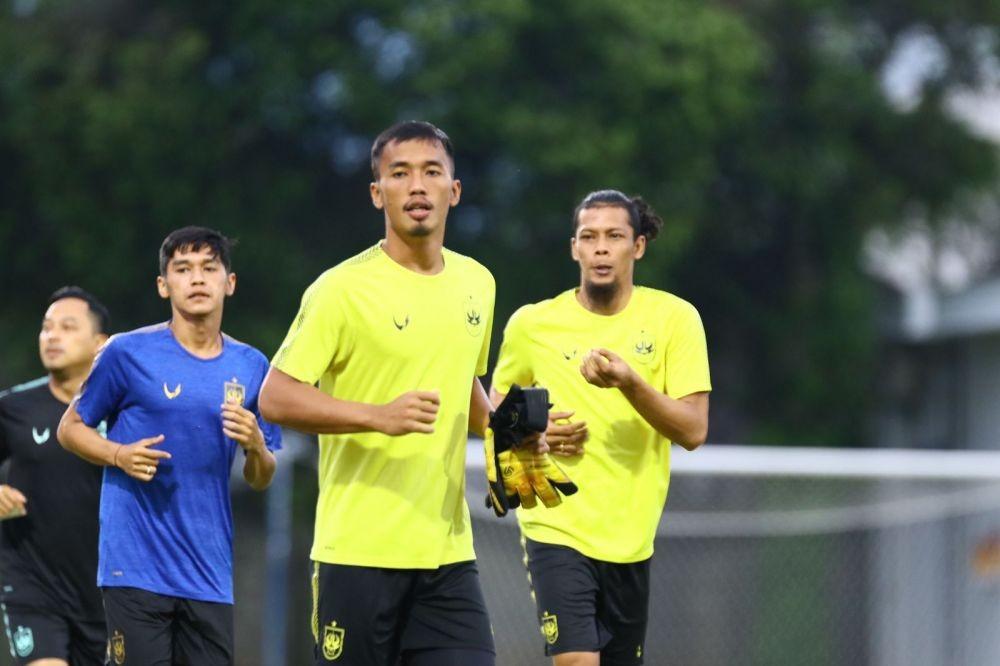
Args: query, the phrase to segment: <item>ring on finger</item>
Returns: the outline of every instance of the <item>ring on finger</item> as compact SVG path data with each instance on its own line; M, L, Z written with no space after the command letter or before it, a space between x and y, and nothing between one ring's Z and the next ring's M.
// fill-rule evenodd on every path
M153 475L154 471L155 473L155 469L152 465L147 465L146 468L146 473L149 475Z

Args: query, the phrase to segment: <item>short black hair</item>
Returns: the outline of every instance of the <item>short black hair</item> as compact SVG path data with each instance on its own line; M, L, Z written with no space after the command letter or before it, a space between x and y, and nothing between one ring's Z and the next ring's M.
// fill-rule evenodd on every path
M628 213L630 224L637 239L640 235L645 236L647 242L654 240L663 225L663 221L647 202L640 196L629 197L620 191L611 189L593 191L587 195L576 208L573 215L573 225L574 235L579 224L580 213L585 209L605 207L618 207L623 209Z
M223 265L227 273L231 272L231 251L236 242L228 238L220 232L209 228L197 226L188 226L171 232L162 242L159 253L159 269L161 275L166 275L168 265L170 260L178 250L198 251L206 247L210 249L212 253Z
M374 141L371 150L371 167L374 179L378 181L380 159L385 146L394 142L403 142L413 140L419 140L431 142L440 142L451 162L452 171L454 171L455 160L453 147L450 139L444 131L430 123L425 121L410 120L395 124L382 132Z
M94 295L78 286L68 285L55 290L48 299L47 306L51 306L55 302L66 299L74 298L82 300L87 303L90 315L94 323L98 333L109 334L111 326L111 319L109 311Z

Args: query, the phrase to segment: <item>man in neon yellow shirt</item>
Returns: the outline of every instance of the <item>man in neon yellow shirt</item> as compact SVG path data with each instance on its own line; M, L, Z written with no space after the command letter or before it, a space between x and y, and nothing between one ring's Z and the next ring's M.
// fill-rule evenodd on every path
M460 201L461 184L454 176L453 148L448 136L430 123L411 121L390 127L375 140L372 151L371 201L384 214L385 239L324 273L305 291L299 312L275 358L261 393L261 408L268 420L320 435L319 494L311 559L315 560L313 633L316 641L316 664L387 666L492 666L495 660L492 633L475 566L470 515L464 499L465 455L468 431L484 434L491 406L478 377L485 374L496 292L493 277L480 263L443 248L447 212Z
M589 194L575 210L571 252L581 271L580 286L548 300L520 308L507 324L490 395L498 402L513 384L545 386L554 405L546 435L551 451L581 490L556 508L517 510L546 650L557 666L619 666L641 664L648 610L649 566L656 530L667 495L671 441L691 451L704 442L707 430L710 383L705 337L700 317L693 306L670 293L633 285L633 268L663 223L644 201L610 189Z

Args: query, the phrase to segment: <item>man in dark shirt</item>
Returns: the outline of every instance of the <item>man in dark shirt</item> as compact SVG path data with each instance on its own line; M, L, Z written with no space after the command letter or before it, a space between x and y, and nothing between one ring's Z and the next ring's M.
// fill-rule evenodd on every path
M0 596L11 654L19 666L76 666L104 664L107 642L100 592L96 585L98 518L102 470L64 450L57 441L56 430L66 408L88 374L95 355L107 339L109 311L89 293L77 287L63 287L51 296L39 336L39 351L47 376L0 393L0 461L10 459L8 484L0 486Z

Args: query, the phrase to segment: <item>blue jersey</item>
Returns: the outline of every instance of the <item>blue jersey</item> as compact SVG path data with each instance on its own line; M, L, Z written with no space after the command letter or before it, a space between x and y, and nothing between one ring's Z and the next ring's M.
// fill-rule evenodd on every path
M148 483L131 478L116 467L105 467L100 507L98 586L133 587L160 594L210 602L233 603L232 578L232 518L229 488L230 469L239 445L222 433L221 406L226 398L243 400L243 406L257 414L269 450L280 448L280 429L260 419L257 396L268 367L268 360L254 348L224 336L222 353L211 359L198 358L181 347L166 323L113 336L98 355L75 407L83 421L92 428L107 419L109 440L125 444L162 434L166 439L155 447L171 453L171 459L161 459L156 475Z

